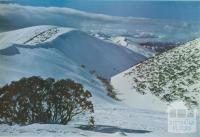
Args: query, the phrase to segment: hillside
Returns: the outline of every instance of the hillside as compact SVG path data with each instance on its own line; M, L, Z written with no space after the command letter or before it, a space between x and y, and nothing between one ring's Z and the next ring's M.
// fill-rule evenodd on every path
M113 75L128 68L132 65L146 58L125 48L114 45L100 40L90 36L87 34L78 30L70 28L65 28L53 26L36 26L34 27L26 28L18 30L2 33L0 35L0 63L1 61L0 70L0 84L2 85L7 83L13 80L17 80L22 77L26 77L34 75L45 77L66 78L70 78L83 84L87 88L93 91L94 96L99 96L94 100L98 102L98 99L103 100L107 99L105 98L106 92L102 84L92 73L96 72L98 74L107 78L109 78Z
M200 86L200 39L196 39L159 55L142 62L120 74L112 78L112 82L115 88L119 90L121 94L121 98L127 97L124 102L128 104L136 107L138 103L141 107L148 109L157 110L166 110L166 104L167 104L176 100L181 100L185 102L189 106L197 106L200 102L199 103L200 92L199 94ZM126 90L122 83L120 87L119 82L127 84ZM141 98L145 100L145 104L142 104ZM132 102L129 101L131 96ZM137 96L133 96L138 94L140 98ZM136 104L134 104L134 99L135 101Z

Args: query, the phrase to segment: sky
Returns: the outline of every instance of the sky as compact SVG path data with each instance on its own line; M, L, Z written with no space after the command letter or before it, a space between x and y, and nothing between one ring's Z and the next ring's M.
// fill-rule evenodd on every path
M106 32L111 32L117 28L116 33L120 32L121 34L128 33L128 35L141 35L158 37L167 40L172 38L177 39L193 38L200 35L200 2L154 2L150 2L121 1L114 1L80 0L13 0L13 2L18 4L7 4L0 6L0 30L5 31L5 29L10 29L26 27L36 25L46 25L46 24L63 26L79 28L84 29L95 29L100 28ZM139 23L132 18L141 18L148 19L144 22L139 22ZM95 13L109 15L111 16L101 16L94 14L87 14L89 13ZM76 9L85 12L80 12L74 11L68 8ZM117 16L124 17L129 17L127 18L112 18ZM27 6L21 6L19 5L29 5Z
M200 1L198 2L191 2L191 0L187 2L182 2L178 1L172 2L153 2L149 0L145 1L125 0L11 0L14 2L24 5L40 6L44 6L49 7L47 6L66 7L71 8L88 12L104 14L106 14L114 16L137 17L151 18L158 19L180 20L194 21L200 20Z

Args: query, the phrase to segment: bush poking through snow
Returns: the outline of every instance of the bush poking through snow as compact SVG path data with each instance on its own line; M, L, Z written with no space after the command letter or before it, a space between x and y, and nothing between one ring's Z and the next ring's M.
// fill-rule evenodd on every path
M103 78L103 77L96 74L96 77L101 81L108 92L107 95L114 99L119 101L118 97L117 99L117 94L115 90L114 91L114 87L111 85L110 81L105 78Z
M85 68L87 67L83 64L81 64L80 66L81 68Z
M35 123L61 124L67 124L75 116L82 113L88 112L93 113L94 111L92 102L88 99L92 96L90 92L84 89L82 85L75 82L71 80L60 80L56 81L51 78L45 79L45 80L39 77L34 76L29 78L22 78L21 80L13 82L9 85L5 85L4 87L0 88L0 118L3 123L11 124L15 123L16 124L25 125Z
M95 128L95 120L93 116L92 115L89 119L88 123L88 127L91 129Z

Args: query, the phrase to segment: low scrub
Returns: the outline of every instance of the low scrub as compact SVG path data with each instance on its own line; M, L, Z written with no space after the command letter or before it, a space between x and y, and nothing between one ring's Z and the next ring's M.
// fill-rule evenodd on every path
M107 95L114 99L119 101L118 97L117 99L117 95L116 91L115 91L113 86L111 85L110 81L105 78L101 77L103 76L97 75L96 76L103 84L107 91Z
M67 124L74 117L79 114L87 112L93 113L93 103L88 99L92 96L90 92L84 89L82 85L71 80L59 80L57 81L51 78L45 79L38 77L34 76L29 78L22 78L21 80L13 82L10 84L0 88L0 118L1 122L9 124L16 124L25 125L35 123L60 124Z

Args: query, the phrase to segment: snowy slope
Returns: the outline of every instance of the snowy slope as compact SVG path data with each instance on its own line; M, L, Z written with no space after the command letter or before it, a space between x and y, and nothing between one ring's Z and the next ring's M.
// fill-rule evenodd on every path
M119 98L125 98L124 102L132 106L146 109L163 111L166 110L166 105L171 102L177 100L181 100L187 103L187 105L192 106L198 105L199 101L200 93L199 94L200 86L200 39L196 39L178 47L140 63L124 72L120 74L113 77L112 82L115 88L119 90L120 93Z
M77 127L79 127L86 124L86 122L80 118L75 121L69 123L69 125L64 125L42 124L34 124L26 126L20 126L18 125L10 126L3 124L0 125L0 136L3 137L69 137L126 137L199 137L199 133L183 134L174 134L167 132L167 115L163 113L159 113L150 111L146 111L137 109L133 109L125 107L115 106L109 107L105 105L100 108L96 108L95 113L96 127L93 131L83 130Z
M17 64L20 62L13 63L19 66L18 70L22 71L20 65L24 65L31 66L33 64L26 64L22 62L25 61L36 60L33 62L40 63L39 59L35 60L37 56L37 58L41 56L45 56L45 53L50 54L53 54L47 59L53 61L58 58L52 58L54 54L70 60L76 63L80 66L81 64L86 66L89 71L93 71L94 70L101 75L108 78L128 68L133 64L145 59L145 57L139 54L133 52L125 48L116 46L113 44L108 43L90 36L85 33L78 30L65 28L61 28L53 26L38 26L24 29L0 34L1 38L0 37L1 61L6 63L1 65L1 68L6 68L6 65L8 65L12 62L18 60L22 60L21 64ZM24 53L23 57L28 56L24 59L16 59L22 56ZM31 52L30 55L26 53ZM2 70L1 73L5 74ZM34 67L40 67L39 65ZM8 68L12 67L7 66ZM28 70L26 69L24 72ZM14 68L17 69L17 67Z
M148 93L144 95L136 91L136 89L132 86L131 81L132 83L132 77L127 77L124 75L132 70L132 68L131 68L111 78L111 82L118 94L117 96L122 102L128 106L135 108L149 110L164 112L166 112L167 108L167 104L163 102L158 98L150 93Z

